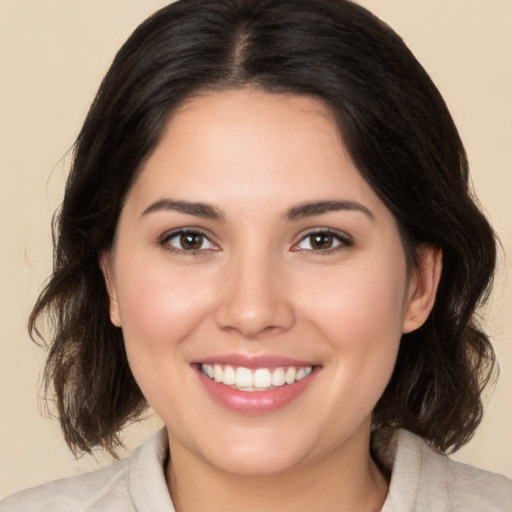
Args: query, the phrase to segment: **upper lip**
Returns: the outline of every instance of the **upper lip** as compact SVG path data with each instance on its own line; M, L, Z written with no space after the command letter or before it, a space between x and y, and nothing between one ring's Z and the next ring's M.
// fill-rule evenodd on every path
M231 354L206 357L195 361L195 364L205 364L212 365L216 364L223 365L228 365L238 367L244 367L250 369L285 367L299 367L316 366L318 365L310 361L296 359L283 356L267 354L259 355Z

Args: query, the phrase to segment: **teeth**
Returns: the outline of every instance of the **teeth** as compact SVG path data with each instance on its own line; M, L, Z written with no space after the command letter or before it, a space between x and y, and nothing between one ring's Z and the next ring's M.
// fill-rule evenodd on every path
M213 367L214 373L214 380L217 382L222 382L223 380L223 372L222 368L218 365L214 365L214 369Z
M302 367L299 368L291 367L284 368L280 367L271 370L267 368L261 368L254 370L242 367L235 368L228 365L224 366L217 364L213 365L201 364L200 369L204 375L217 382L245 391L259 391L268 390L288 384L292 384L305 378L312 372L312 366Z
M286 372L285 379L287 384L292 384L294 381L295 383L296 373L296 369L293 367L289 367Z
M227 385L234 385L236 381L235 376L235 372L232 366L226 366L224 369L223 377L222 382Z
M271 372L267 369L257 369L254 373L253 379L254 387L261 388L269 388L272 384L272 379Z
M286 383L286 379L285 372L283 368L277 368L272 374L272 385L278 387L283 385Z
M235 379L235 383L236 387L240 388L245 387L253 387L253 379L252 372L246 368L240 367L236 369Z

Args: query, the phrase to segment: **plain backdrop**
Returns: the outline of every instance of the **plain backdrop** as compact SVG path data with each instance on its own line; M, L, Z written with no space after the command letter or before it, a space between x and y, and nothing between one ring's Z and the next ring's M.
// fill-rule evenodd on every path
M28 485L94 468L111 460L103 455L75 460L63 442L57 421L40 415L39 380L45 352L29 341L25 323L39 288L50 272L52 247L50 229L51 215L60 202L69 163L69 152L101 79L120 45L145 17L166 2L155 0L0 0L0 379L0 497ZM512 476L512 286L510 280L512 245L512 22L512 0L363 0L359 2L387 21L402 36L433 78L449 105L469 154L475 191L500 236L505 254L500 254L500 266L492 302L483 312L484 321L493 339L501 366L500 381L488 396L485 419L471 443L454 456L461 460ZM128 450L161 425L155 416L128 429L126 436Z

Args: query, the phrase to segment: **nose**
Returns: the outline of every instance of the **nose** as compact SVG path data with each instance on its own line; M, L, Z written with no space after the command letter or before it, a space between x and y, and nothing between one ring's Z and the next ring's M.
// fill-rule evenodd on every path
M235 332L247 339L257 339L289 330L295 322L294 310L283 270L272 264L271 259L268 255L252 256L245 258L241 258L229 265L223 277L223 281L220 285L222 290L221 301L216 310L215 314L217 325L224 330Z

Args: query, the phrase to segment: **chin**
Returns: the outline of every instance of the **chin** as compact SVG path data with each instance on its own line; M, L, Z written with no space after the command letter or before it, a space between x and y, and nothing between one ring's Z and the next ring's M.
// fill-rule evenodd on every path
M244 447L232 447L235 448L222 453L208 461L213 466L220 471L238 476L259 478L270 477L280 474L284 474L293 470L300 466L300 462L304 459L304 455L300 456L296 450L289 450L267 448L258 451L253 449L244 449Z
M286 434L281 427L277 433L268 427L258 433L257 429L240 430L234 433L230 432L221 439L214 437L219 441L211 443L212 437L206 440L202 447L195 446L195 451L204 462L222 472L245 477L263 477L286 473L300 466L312 451L315 443L311 443L311 436L306 437Z

